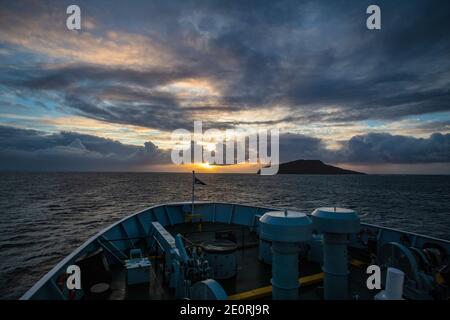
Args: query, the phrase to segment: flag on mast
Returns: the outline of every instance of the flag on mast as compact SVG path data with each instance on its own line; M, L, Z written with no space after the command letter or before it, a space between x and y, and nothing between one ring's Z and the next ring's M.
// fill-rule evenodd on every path
M206 185L206 183L205 183L195 176L195 171L194 174L194 183L197 184L202 185Z
M195 194L195 184L204 185L206 185L206 183L205 183L196 177L195 172L196 171L192 171L192 199L191 214L194 214L194 210Z

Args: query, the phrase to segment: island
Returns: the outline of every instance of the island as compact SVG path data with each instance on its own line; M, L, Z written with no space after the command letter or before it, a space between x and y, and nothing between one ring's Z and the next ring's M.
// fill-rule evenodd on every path
M347 175L351 174L358 175L362 175L366 173L343 169L335 166L328 165L319 160L296 160L289 162L280 164L278 174L307 174L314 175L312 174L333 175ZM257 174L260 174L260 170L258 170Z

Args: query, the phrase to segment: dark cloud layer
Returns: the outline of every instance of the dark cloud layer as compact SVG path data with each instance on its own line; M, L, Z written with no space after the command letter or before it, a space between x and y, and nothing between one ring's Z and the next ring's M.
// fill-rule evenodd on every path
M439 163L450 162L450 134L444 134L437 133L433 134L428 138L418 138L398 135L394 136L386 133L369 133L369 134L352 137L344 146L340 152L343 158L342 162L365 163L395 163L402 164L406 163L410 164L421 163Z
M152 164L167 163L170 159L170 154L166 151L158 149L153 143L147 142L142 146L126 145L116 141L99 137L71 132L62 132L54 134L48 134L41 131L20 129L9 127L0 126L0 170L53 171L124 171L141 170Z
M168 151L158 149L154 144L148 142L143 146L125 145L119 142L90 135L86 135L72 132L62 132L54 134L47 134L41 131L20 129L0 126L0 170L18 170L39 171L43 170L58 171L122 171L143 170L152 164L170 164L170 155ZM380 134L371 133L364 135L354 136L350 140L343 142L341 148L334 150L326 149L323 141L317 138L294 134L284 134L280 136L280 158L282 162L298 159L321 159L330 163L338 163L381 164L385 163L414 164L450 162L450 134L445 135L436 133L425 139L405 136L394 136L386 133Z
M40 66L30 69L3 70L2 85L34 91L56 93L62 97L61 103L68 111L111 122L131 124L166 130L191 127L193 119L192 108L182 108L180 98L170 93L162 94L153 88L174 81L200 77L220 85L222 95L216 105L210 105L207 98L199 102L205 113L226 109L231 113L237 110L267 108L277 104L285 105L292 114L281 121L294 123L301 121L347 122L375 119L391 120L408 116L450 111L450 39L445 30L450 30L450 1L377 1L382 9L382 31L370 31L365 28L365 9L372 3L368 1L182 1L139 3L128 6L121 2L84 3L94 16L107 7L108 11L101 22L106 26L117 20L116 26L129 30L150 30L143 35L164 44L174 56L177 65L139 71L123 67L100 67L96 65L80 64L69 67L47 69ZM136 21L129 26L119 21ZM144 20L146 11L151 15Z
M353 137L347 141L342 141L339 149L335 150L326 149L322 140L300 135L284 135L280 136L280 156L282 161L288 161L298 159L321 159L328 162L335 163L376 164L414 164L437 163L446 163L450 162L450 134L433 133L429 138L417 138L409 136L393 135L386 133L367 133L369 134L359 135Z

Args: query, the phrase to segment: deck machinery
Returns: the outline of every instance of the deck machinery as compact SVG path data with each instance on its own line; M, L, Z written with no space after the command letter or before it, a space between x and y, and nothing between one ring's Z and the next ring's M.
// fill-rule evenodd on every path
M449 299L449 288L450 242L443 240L362 223L357 213L351 210L338 208L320 208L309 214L289 210L224 203L196 202L193 216L191 203L178 203L155 206L125 218L96 235L64 259L30 289L21 299L282 299L373 299L385 286L387 268L396 268L404 277L401 299ZM82 289L75 292L66 289L61 278L67 277L66 270L73 263L81 267ZM367 276L366 270L369 265L378 265L381 269L382 288L369 289L366 284Z

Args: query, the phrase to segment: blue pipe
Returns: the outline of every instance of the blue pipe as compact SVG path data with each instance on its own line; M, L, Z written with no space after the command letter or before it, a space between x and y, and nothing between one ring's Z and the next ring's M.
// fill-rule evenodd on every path
M325 274L324 281L324 298L327 300L343 300L348 299L348 269L347 234L325 233L323 239L324 259L324 263L322 268Z
M272 291L273 299L278 300L298 300L299 282L298 278L299 276L299 266L298 259L299 243L290 243L272 242L272 277L271 282L273 287Z

